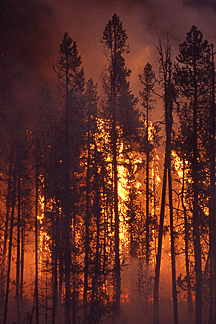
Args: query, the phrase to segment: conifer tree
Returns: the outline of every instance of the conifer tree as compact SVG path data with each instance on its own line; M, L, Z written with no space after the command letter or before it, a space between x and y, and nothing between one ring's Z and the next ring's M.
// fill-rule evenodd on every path
M210 131L209 138L210 160L210 194L209 217L209 240L210 248L209 246L210 254L210 304L209 319L209 323L212 324L216 321L216 284L214 279L216 272L216 255L215 257L216 245L215 235L216 221L215 215L216 211L215 194L215 153L216 155L215 148L215 73L214 52L214 48L213 44L210 45L211 57L211 80L210 103Z
M167 181L168 176L169 200L170 226L171 244L172 283L172 287L174 318L174 323L178 324L178 307L177 298L176 279L175 256L174 243L173 212L172 189L171 166L171 154L172 136L173 114L173 106L175 95L173 80L173 64L171 55L172 55L170 40L167 38L167 45L164 51L161 43L159 43L158 50L163 94L165 117L166 138L165 151L165 157L163 175L163 182L161 203L160 220L159 230L158 247L157 255L156 260L155 275L154 290L154 324L159 324L159 286L160 268L162 248L162 240L164 227L165 207Z
M93 80L90 78L87 83L85 96L86 98L86 147L87 151L86 171L86 197L85 224L85 236L84 240L85 248L84 274L84 287L83 296L84 318L84 323L86 322L87 318L88 311L87 306L87 295L89 287L90 267L91 258L90 247L90 228L92 213L90 201L92 198L91 194L93 190L92 186L93 178L93 169L97 168L96 162L96 158L94 159L94 154L95 150L93 145L96 140L95 138L97 130L96 120L97 118L97 109L98 101L97 86L93 85ZM100 210L100 205L95 208ZM91 167L94 165L94 168Z
M145 135L145 140L146 162L146 217L146 264L149 269L150 246L150 232L149 234L150 218L149 203L150 199L149 188L149 175L150 169L149 171L150 155L151 151L153 148L152 144L149 139L150 131L150 114L153 108L153 104L154 100L152 99L155 83L155 73L153 72L151 64L147 62L143 70L142 74L139 75L139 78L143 86L143 88L140 94L142 100L142 104L144 111L143 115L144 119Z
M64 193L63 206L64 218L63 222L64 252L65 276L65 324L70 324L70 303L71 291L70 287L71 271L71 257L70 240L71 234L70 230L71 226L70 185L70 158L71 154L70 149L70 144L77 145L76 141L81 133L75 134L76 129L78 132L77 125L73 118L79 112L75 111L81 107L77 104L81 100L80 96L82 95L84 88L84 71L80 67L82 62L81 57L78 52L76 43L66 32L63 37L59 52L60 55L54 67L60 85L59 89L64 111L64 138L63 142L64 146L64 157L63 161L64 173ZM76 163L75 158L75 147L73 147L73 165ZM73 233L75 233L75 220L73 226ZM76 125L73 129L71 125ZM74 306L75 308L75 301Z
M196 286L196 324L201 324L202 322L203 289L202 270L202 264L201 241L200 235L201 225L201 217L199 205L201 184L200 179L201 173L205 174L202 161L202 156L206 150L203 146L205 142L204 137L205 132L208 131L208 124L207 120L209 115L207 108L208 104L206 100L209 90L209 73L210 69L209 60L209 47L208 42L203 40L203 34L198 30L196 26L192 26L191 30L187 33L186 40L179 47L179 54L177 58L178 63L176 67L175 77L177 86L179 91L186 102L187 103L178 110L181 116L184 112L184 108L187 107L186 119L187 123L187 133L190 138L190 142L188 155L188 159L191 172L192 182L192 189L193 195L192 199L193 211L193 238L195 262Z
M103 32L101 42L103 43L108 62L108 71L104 79L104 87L107 97L106 114L106 118L110 120L111 150L112 158L113 180L113 200L115 224L115 305L116 313L119 313L120 307L121 277L120 270L119 231L119 209L118 186L118 157L119 143L120 139L129 143L136 135L138 119L135 107L137 101L132 94L127 79L131 73L125 66L125 60L123 56L124 53L129 53L129 47L127 43L127 35L118 16L114 13L112 17L108 22Z

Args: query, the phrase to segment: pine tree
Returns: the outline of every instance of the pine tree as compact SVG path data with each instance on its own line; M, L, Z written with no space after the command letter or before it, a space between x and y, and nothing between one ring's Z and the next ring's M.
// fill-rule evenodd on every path
M216 211L215 198L215 73L214 52L214 48L213 44L210 45L211 51L211 76L210 107L210 121L211 119L210 128L209 138L210 160L210 194L209 217L209 239L210 249L209 247L210 253L210 304L209 319L209 323L212 324L216 321L216 286L214 278L216 271L216 259L215 255L216 247L215 233L216 223L215 215Z
M9 131L8 138L13 153L12 154L13 157L10 163L9 169L11 173L9 176L11 183L11 192L9 196L11 201L6 200L7 209L6 214L6 218L8 218L8 226L10 222L8 249L7 272L7 278L5 295L4 316L4 324L7 320L7 316L9 296L10 275L12 259L12 247L14 244L14 236L15 224L17 228L17 234L16 249L17 253L16 266L16 300L19 314L19 302L21 285L20 278L21 261L20 257L21 247L21 203L21 179L28 181L28 177L29 175L25 164L28 157L28 143L26 129L26 122L24 117L21 111L14 111L14 115L12 119L11 118L11 123L7 125ZM16 214L16 207L18 209ZM17 223L16 220L16 216L17 214ZM4 237L7 239L7 236Z
M202 324L202 304L203 300L202 293L203 288L202 279L202 261L200 235L201 217L199 210L199 198L201 191L200 173L204 172L201 156L206 149L202 146L205 142L203 140L205 132L208 131L208 124L205 119L209 117L206 98L208 97L209 87L209 72L210 68L209 61L209 47L208 42L203 40L203 36L196 26L192 26L191 30L187 34L186 41L180 44L179 51L177 58L178 63L176 67L175 77L177 86L179 91L186 102L179 110L181 116L185 111L185 106L187 109L186 114L187 130L188 128L187 134L191 136L188 148L190 151L187 156L188 158L191 171L193 198L192 196L193 212L193 237L195 261L196 285L196 324Z
M123 54L129 52L129 47L127 43L127 35L118 16L114 13L111 20L109 20L103 32L101 42L103 43L108 61L108 71L104 78L104 88L107 96L106 117L110 122L111 145L113 181L113 200L115 224L115 305L116 313L118 314L120 310L120 297L121 287L119 237L119 208L118 185L118 153L120 140L130 143L132 139L136 137L138 119L135 107L137 101L132 94L127 79L131 73L125 66L125 61Z
M174 323L178 324L178 308L177 297L176 280L175 257L174 241L173 214L172 188L171 167L171 154L172 136L173 114L173 105L175 96L175 92L173 80L173 64L171 55L172 55L170 40L167 38L167 45L164 51L160 42L158 48L162 87L164 104L165 116L166 138L165 157L163 175L163 182L161 203L160 222L159 228L158 249L156 260L155 274L154 291L154 324L159 324L159 284L160 268L162 248L162 242L164 222L165 210L165 202L166 194L167 178L168 176L169 200L170 222L171 248L172 280L173 309L174 311Z
M153 72L151 64L147 62L143 70L142 74L139 75L139 78L143 86L143 88L140 94L142 100L142 104L144 111L143 115L144 119L145 135L145 140L146 162L146 257L147 273L149 268L150 246L150 232L149 234L150 218L149 204L150 198L149 189L150 157L151 151L153 148L153 146L149 139L150 131L150 114L153 108L154 99L152 99L155 83L155 73Z
M66 32L63 37L59 52L60 55L54 68L58 78L60 86L59 88L64 112L64 157L63 161L64 173L64 198L63 205L64 219L63 223L64 251L65 275L65 324L70 324L70 303L71 291L70 287L71 271L71 258L70 239L71 235L70 230L71 226L70 187L70 158L71 154L70 149L70 144L78 146L76 142L80 134L77 127L79 126L73 118L78 112L75 110L81 107L79 107L80 96L82 95L84 88L84 74L83 69L80 68L82 62L81 57L78 52L76 43ZM73 165L75 165L77 161L74 161L76 157L75 153L76 149L73 146ZM75 219L74 217L73 230L73 235L75 235ZM70 126L75 125L74 129ZM72 143L70 142L72 137ZM75 308L75 301L74 303L73 302Z
M91 227L90 229L92 215L91 204L90 202L92 198L93 184L93 170L98 167L96 157L94 159L95 151L94 146L94 142L98 140L95 137L97 133L97 125L96 123L98 111L98 101L97 86L93 85L93 80L90 78L87 83L85 96L86 96L86 145L87 152L86 171L86 195L85 226L85 235L84 242L85 246L84 277L83 305L84 309L84 324L87 319L88 310L87 303L87 297L89 286L90 269L91 257L90 244L91 242L90 233ZM97 205L96 210L101 209L96 198Z

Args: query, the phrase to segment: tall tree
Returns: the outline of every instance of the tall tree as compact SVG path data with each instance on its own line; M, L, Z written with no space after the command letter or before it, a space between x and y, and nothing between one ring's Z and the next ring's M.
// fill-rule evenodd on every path
M36 324L39 324L39 304L38 277L38 204L39 190L38 185L39 187L39 153L40 155L39 146L39 142L37 138L37 141L35 149L35 301L36 309L35 307L36 315Z
M164 165L163 182L161 203L160 222L159 229L158 248L156 260L155 274L154 291L154 324L159 324L159 284L160 268L162 248L162 243L165 209L166 190L167 182L167 177L168 175L169 198L170 224L171 246L172 282L173 307L174 313L174 323L177 324L178 322L178 305L177 300L176 277L175 260L174 239L173 216L172 188L171 167L171 153L172 135L173 113L173 104L175 96L174 92L173 77L173 64L171 56L172 53L170 41L171 40L167 39L167 45L164 51L160 42L158 47L160 68L163 93L165 116L166 137L165 158Z
M119 313L120 307L121 278L120 271L119 231L119 209L118 186L118 154L120 137L128 140L136 130L136 119L135 108L136 100L131 93L127 79L131 73L125 66L125 61L123 54L129 52L129 47L127 43L127 35L118 16L114 13L112 17L108 22L103 32L101 42L103 43L108 61L108 72L104 80L104 87L107 97L107 117L110 121L111 146L112 158L113 182L113 204L115 224L115 305L116 313ZM119 135L122 131L122 137Z
M96 86L95 87L91 78L87 82L86 92L85 97L86 95L86 105L87 111L86 122L87 126L86 133L87 158L86 165L86 196L85 227L85 247L84 282L83 301L84 311L84 323L86 322L87 318L88 311L87 306L87 297L89 277L90 252L90 238L91 206L90 202L91 198L92 184L91 185L92 179L92 164L96 168L99 166L95 165L97 161L93 161L95 153L95 150L93 145L96 140L95 135L97 127L96 126L97 110L98 98ZM97 210L99 207L97 205Z
M191 229L189 213L190 205L187 200L188 196L187 192L189 184L188 183L188 179L190 182L190 178L188 178L187 156L187 152L188 140L185 133L185 130L181 129L186 126L185 119L184 115L180 117L182 124L178 132L175 136L174 141L174 150L176 151L182 162L182 176L180 180L181 184L181 192L180 196L181 200L181 204L183 212L184 226L183 230L184 234L184 242L185 248L184 246L185 262L186 274L185 278L187 290L187 305L188 321L191 319L193 306L192 303L192 286L191 281L190 264L190 260L189 256L190 252L189 245L190 247L190 227Z
M11 201L6 200L6 206L9 208L6 212L6 219L8 216L8 225L10 221L9 240L7 270L7 275L5 296L4 315L4 324L7 320L7 312L9 296L9 289L11 269L12 257L12 248L14 244L14 240L13 235L15 226L16 208L16 202L18 197L17 225L17 240L17 254L16 277L16 296L17 300L19 299L20 283L20 226L21 228L20 219L20 212L19 208L20 206L19 202L20 196L18 198L19 184L19 178L23 177L25 180L27 179L25 167L25 161L28 155L27 144L26 124L25 119L20 111L14 111L14 115L12 119L11 118L11 123L7 125L10 134L9 138L11 147L13 152L13 157L10 163L9 170L13 173L9 176L11 183L11 190L10 197Z
M201 151L204 143L202 137L203 136L204 124L207 115L206 104L206 96L208 92L209 82L209 72L210 68L209 63L209 47L208 42L203 40L203 34L198 30L196 26L192 26L191 30L187 34L186 41L180 44L179 51L177 58L178 63L176 67L176 82L179 91L186 100L188 104L188 108L187 121L192 139L190 147L192 158L189 157L190 165L191 169L193 197L193 237L195 261L196 285L196 324L202 324L202 292L203 288L202 279L202 261L200 235L201 216L199 205L199 194L200 176L202 165Z
M81 57L78 52L76 43L66 32L63 37L59 52L60 55L54 67L56 73L60 84L60 93L64 110L64 158L63 162L64 170L64 200L63 205L64 219L63 223L64 251L65 277L65 324L70 324L70 298L71 294L70 283L71 254L70 243L70 235L71 237L70 228L71 228L70 199L70 131L71 127L70 123L71 119L71 109L76 109L76 98L82 93L84 86L84 74L83 69L80 68L82 62Z
M150 118L150 114L153 108L154 99L152 99L155 83L155 73L153 72L151 64L147 62L143 70L142 74L139 75L139 78L143 86L143 88L140 94L142 100L142 104L144 111L143 115L145 124L145 139L146 161L146 257L147 273L149 268L150 246L150 213L149 209L150 201L149 183L150 165L150 153L153 148L152 144L149 139L151 131Z
M211 121L209 141L210 153L210 195L209 218L209 231L210 253L210 303L209 320L209 324L213 324L216 320L216 284L214 278L216 274L216 255L215 257L216 249L215 230L216 226L215 221L216 223L216 218L215 212L216 214L215 195L215 155L215 73L214 52L214 48L213 44L210 45L211 65L211 80L210 103L210 121Z

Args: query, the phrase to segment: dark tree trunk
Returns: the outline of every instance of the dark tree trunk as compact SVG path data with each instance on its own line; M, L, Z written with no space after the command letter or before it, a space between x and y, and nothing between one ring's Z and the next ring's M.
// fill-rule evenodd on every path
M215 79L214 56L214 48L211 44L211 49L212 63L211 61L212 69L211 95L210 104L210 119L211 123L210 138L210 212L209 220L210 252L210 301L209 320L209 324L214 324L216 321L216 283L215 279L216 273L216 257L215 255L216 251L215 228L216 230L215 221L215 214L216 210L215 201L216 194L215 185Z
M87 149L88 155L87 160L87 164L86 185L86 206L85 233L85 255L84 276L84 286L83 299L84 323L86 322L88 311L87 299L88 283L89 262L89 221L90 217L89 208L89 204L90 184L90 124L90 114L89 112L88 121L88 128Z
M22 212L21 221L22 225L21 228L21 260L20 277L20 297L21 299L23 298L23 294L24 276L24 261L25 243L25 219L24 204L22 200Z
M173 304L174 324L178 324L178 302L177 298L176 277L176 273L175 250L175 244L174 229L173 212L172 189L171 163L171 158L172 130L173 116L172 118L173 112L173 89L171 79L171 75L172 71L168 69L168 76L167 89L165 92L165 103L166 109L165 107L166 113L165 111L166 119L166 132L167 136L166 139L168 147L168 160L167 164L168 170L168 176L169 198L170 221L171 250L171 256L172 278L172 288Z
M35 195L35 298L36 306L35 304L36 318L36 324L39 324L39 301L38 282L38 222L37 218L38 214L38 186L39 166L39 160L38 162L39 156L38 158L39 152L39 146L37 141L36 150L36 162L35 179L36 187L35 185L36 190Z
M12 180L12 166L13 168L12 160L13 162L12 153L12 149L11 151L10 164L9 168L8 185L7 191L6 206L6 218L5 222L4 239L4 246L3 250L4 256L6 253L7 244L8 232L8 225L9 221L10 207L11 198Z
M121 281L120 268L119 245L119 225L118 202L118 181L117 158L117 141L116 118L116 40L116 31L114 28L114 42L113 65L112 88L112 142L113 164L113 170L114 182L113 186L114 198L114 204L115 226L115 278L116 284L115 309L117 315L120 311L120 303Z
M147 124L147 132L146 136L147 144L146 165L146 258L147 272L147 276L149 273L149 258L150 253L149 234L149 157L150 159L149 152L149 134L148 136L149 130L149 125L148 110L148 106L147 108L147 116L146 120Z
M166 140L165 157L164 168L163 183L161 205L160 221L159 232L158 247L158 251L156 259L155 277L154 290L154 324L159 324L159 281L160 269L162 246L163 227L164 221L166 193L167 176L168 174L169 194L170 222L171 238L171 250L172 272L172 285L173 299L174 319L174 323L178 324L178 305L177 301L176 278L175 261L174 240L173 217L172 192L171 165L171 140L173 117L172 118L173 110L174 90L173 86L172 75L171 49L169 40L167 40L167 46L164 53L163 52L162 46L160 43L158 49L159 51L161 67L163 76L164 98L165 115L166 133Z
M179 54L177 57L178 63L176 66L176 79L178 86L179 92L184 96L188 103L187 107L185 107L190 109L187 111L179 109L180 114L184 119L184 123L190 132L186 134L186 141L190 140L191 167L193 210L192 214L193 228L193 239L195 263L195 275L196 279L195 290L195 296L196 312L195 316L196 324L202 324L202 309L203 305L202 300L203 287L202 276L202 261L201 238L200 232L202 223L202 217L203 213L199 205L199 198L202 202L202 194L199 193L199 185L202 179L201 172L206 172L206 167L203 165L207 151L203 154L202 146L206 139L206 124L201 122L203 117L205 120L207 106L206 97L208 95L210 88L210 54L208 41L203 41L203 35L194 24L188 34L187 32L186 41L179 45ZM208 138L206 143L209 144Z
M17 251L16 270L16 291L15 295L17 311L17 323L19 324L20 322L20 298L20 257L21 253L20 249L21 249L20 243L21 221L20 223L21 213L21 190L20 185L21 187L20 172L20 164L18 167L18 179L17 198L18 202L17 209Z
M54 169L55 175L54 179L55 195L55 206L53 207L54 211L53 216L53 247L52 256L53 262L52 266L53 270L53 298L52 303L53 301L52 310L52 324L55 324L56 320L57 305L58 293L58 267L59 247L60 242L59 237L59 233L60 229L59 224L59 210L58 206L57 189L57 154L56 133L56 121L55 124L55 144Z
M18 204L17 209L18 207L17 220L17 253L16 270L16 296L15 294L16 299L19 299L20 293L20 221L21 203L21 197L20 182L21 184L20 177L20 169L18 172L18 193L17 191L18 199Z
M5 297L4 312L3 324L6 324L7 322L8 303L9 295L10 274L11 266L11 261L12 243L13 233L14 219L14 215L16 199L16 191L17 173L17 165L15 165L14 168L14 175L13 179L14 183L13 187L13 191L12 196L13 194L12 201L11 218L9 243L8 256L7 278L6 287Z
M186 270L187 290L187 299L188 317L188 321L191 320L192 302L191 283L190 277L189 260L189 232L188 225L187 212L186 207L184 203L184 192L185 172L185 160L183 160L183 176L182 183L181 202L182 206L184 215L184 221L185 241L185 256Z
M196 284L196 324L202 324L202 279L201 256L201 252L200 235L199 230L200 222L198 208L198 149L197 138L198 138L197 131L197 91L196 68L196 62L194 61L194 96L193 119L193 236L194 244L195 262Z
M65 112L65 163L64 168L65 166L64 181L64 251L65 273L65 324L70 324L70 293L71 295L70 288L70 268L71 264L70 247L70 208L69 203L70 205L69 182L70 175L69 158L69 76L68 63L66 63L66 81ZM66 55L66 60L70 59Z
M162 248L163 228L164 224L165 208L166 187L167 179L167 152L165 155L164 169L163 178L162 196L161 203L160 218L159 231L158 244L158 248L156 258L155 276L154 285L154 296L153 308L154 314L154 324L159 324L159 284L160 270L161 258Z
M172 286L173 304L174 320L174 324L178 324L178 302L177 297L176 278L176 273L175 254L175 240L174 233L173 214L172 194L172 185L171 170L171 166L169 165L168 173L169 193L169 198L170 218L170 226L171 246L171 254L172 274Z
M96 217L97 235L96 242L96 246L95 267L95 272L94 276L92 280L92 290L90 306L89 314L88 319L88 324L93 324L95 323L94 318L95 300L95 296L97 291L97 287L99 274L99 257L100 237L100 205L99 184L99 177L97 165L97 147L95 142L95 164L96 168L95 173L95 180L96 200L95 205Z

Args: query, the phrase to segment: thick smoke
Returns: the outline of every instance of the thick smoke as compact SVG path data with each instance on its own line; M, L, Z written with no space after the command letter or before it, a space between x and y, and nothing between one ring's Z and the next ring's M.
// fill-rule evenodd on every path
M103 29L114 12L118 14L128 35L131 51L126 61L126 65L132 70L131 83L133 91L138 95L139 89L138 75L148 60L157 69L157 52L154 44L158 42L158 37L165 41L167 32L171 37L174 53L177 54L178 46L183 40L193 24L197 26L203 33L205 38L214 43L215 39L216 19L215 11L216 7L213 0L202 1L198 0L136 0L129 0L125 1L117 0L108 1L102 0L83 0L79 1L71 0L46 0L42 1L36 0L11 0L9 7L6 0L1 29L1 53L10 61L13 72L20 76L15 85L16 94L21 106L30 111L42 86L51 87L57 81L52 67L57 58L59 46L64 32L68 31L70 36L77 41L79 51L83 59L83 65L87 79L92 76L95 82L99 82L101 70L105 65L106 60L103 54L103 48L100 40Z

